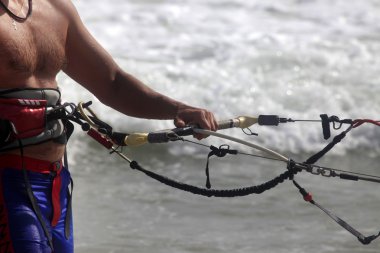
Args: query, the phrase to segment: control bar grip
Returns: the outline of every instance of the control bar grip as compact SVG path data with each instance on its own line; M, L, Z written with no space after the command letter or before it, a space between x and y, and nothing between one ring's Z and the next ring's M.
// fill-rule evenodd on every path
M182 136L187 136L192 135L194 134L193 127L188 126L190 127L179 128L175 128L171 130L166 131L154 132L149 133L147 137L147 141L150 143L163 143L171 141L177 140Z

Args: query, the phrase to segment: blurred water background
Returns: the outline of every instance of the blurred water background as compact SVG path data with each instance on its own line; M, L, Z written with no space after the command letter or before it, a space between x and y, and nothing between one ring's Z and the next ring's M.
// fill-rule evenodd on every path
M380 2L376 0L281 0L251 1L239 0L74 0L83 21L94 36L126 71L134 75L151 87L174 98L196 106L208 108L220 119L244 115L274 114L295 119L318 119L321 113L347 118L368 118L379 119L380 103ZM264 194L233 199L218 199L195 196L172 189L129 169L125 163L85 136L79 129L69 143L70 164L75 183L74 202L75 235L76 252L191 253L233 252L238 253L301 252L320 253L379 252L379 241L364 247L319 210L304 202L290 181ZM367 235L375 233L380 229L378 184L345 181L303 174L298 177L300 182L313 193L316 200L331 209ZM203 186L205 181L204 171L208 150L190 144L172 143L125 150L127 154L146 167L185 182ZM253 127L252 131L260 133L258 137L248 137L238 130L225 131L225 133L261 144L301 161L327 144L323 139L320 125L313 123L289 123L278 127ZM380 130L372 126L364 126L353 131L320 164L331 167L379 175ZM238 156L211 160L212 183L215 188L232 188L262 183L283 172L285 168L281 163ZM172 122L129 118L103 105L87 91L63 74L59 74L59 80L65 101L94 101L94 108L100 116L120 131L147 131L173 127ZM220 139L210 138L203 143L219 145L226 142Z

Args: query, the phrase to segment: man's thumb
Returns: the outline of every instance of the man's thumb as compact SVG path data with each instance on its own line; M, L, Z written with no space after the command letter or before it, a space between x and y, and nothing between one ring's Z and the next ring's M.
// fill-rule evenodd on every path
M176 118L175 117L174 122L175 126L178 127L184 127L187 125L185 123L182 119Z

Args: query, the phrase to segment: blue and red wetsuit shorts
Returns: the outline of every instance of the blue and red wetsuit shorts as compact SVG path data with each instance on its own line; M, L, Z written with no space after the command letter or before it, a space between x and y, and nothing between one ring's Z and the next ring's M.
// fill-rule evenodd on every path
M73 252L73 237L71 211L71 194L68 188L70 184L71 180L69 171L59 162L53 163L36 159L14 155L0 155L0 252L13 253L69 253ZM30 199L27 193L25 177L25 173L27 173L29 184L39 209L39 215L37 215ZM65 230L69 229L65 236Z

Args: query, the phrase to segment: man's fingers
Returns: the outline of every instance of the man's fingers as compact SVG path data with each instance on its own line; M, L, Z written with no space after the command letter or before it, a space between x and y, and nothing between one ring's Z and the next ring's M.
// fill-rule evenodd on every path
M208 130L216 131L217 129L217 122L214 117L212 113L208 111L205 110L201 112L201 116L200 117L201 121L198 124L200 128Z
M174 124L178 127L184 127L187 125L195 125L199 127L200 128L213 131L216 131L218 127L217 122L213 114L213 113L210 112L204 109L196 108L184 105L182 105L178 110L177 115L174 120ZM193 136L199 140L200 140L207 137L207 135L197 134Z

